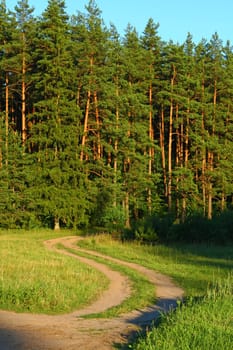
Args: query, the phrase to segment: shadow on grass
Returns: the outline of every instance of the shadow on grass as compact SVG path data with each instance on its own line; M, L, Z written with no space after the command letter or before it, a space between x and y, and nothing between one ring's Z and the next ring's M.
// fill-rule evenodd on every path
M227 247L225 246L211 246L200 244L192 244L188 245L180 245L170 246L171 249L174 249L179 257L179 261L182 261L182 264L190 265L194 265L198 267L211 267L219 269L219 268L230 272L233 268L233 244Z
M176 306L177 308L178 302L174 299L159 299L156 305L147 308L146 311L141 311L143 312L138 311L136 317L127 319L126 324L126 328L128 324L133 324L139 328L133 330L129 333L122 337L125 339L125 343L121 344L117 343L113 344L113 348L121 350L126 350L131 349L130 345L139 337L145 336L148 331L153 327L157 327L160 323L163 316L164 315L169 312L175 312Z

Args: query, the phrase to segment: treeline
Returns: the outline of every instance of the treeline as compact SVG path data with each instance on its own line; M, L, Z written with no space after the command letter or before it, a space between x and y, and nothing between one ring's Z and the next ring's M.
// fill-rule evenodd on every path
M47 226L82 227L92 225L113 228L131 227L133 223L151 216L172 215L178 223L182 223L194 213L210 219L216 214L232 208L233 188L233 52L229 42L224 45L216 32L209 41L204 39L198 44L193 43L190 33L183 44L162 41L158 34L158 25L150 18L141 37L134 27L128 26L122 38L114 26L106 27L97 4L92 0L86 5L86 12L70 16L66 13L64 0L50 0L45 10L40 17L35 17L27 0L20 0L12 13L1 0L0 8L0 226L5 228Z

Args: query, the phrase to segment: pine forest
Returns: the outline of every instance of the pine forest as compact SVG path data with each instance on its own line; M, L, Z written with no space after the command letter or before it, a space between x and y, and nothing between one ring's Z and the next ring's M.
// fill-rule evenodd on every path
M129 24L125 30L124 37L120 36L114 24L106 26L101 16L101 11L94 0L87 2L85 14L77 10L75 15L68 15L64 0L49 0L45 10L38 18L26 0L19 0L13 12L7 9L5 1L1 0L0 11L0 228L34 228L38 227L69 228L102 227L110 230L136 227L135 232L140 235L146 230L139 227L151 218L171 218L173 223L183 224L195 215L209 222L227 212L233 217L233 50L230 42L224 43L215 32L209 40L204 38L198 43L193 42L192 36L189 32L184 43L164 42L159 35L159 24L149 19L142 35Z

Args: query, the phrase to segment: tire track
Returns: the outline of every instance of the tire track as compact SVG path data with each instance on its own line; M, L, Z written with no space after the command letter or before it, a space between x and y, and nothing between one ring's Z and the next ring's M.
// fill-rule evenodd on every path
M182 298L183 294L183 290L175 285L170 278L154 271L136 264L109 257L99 253L77 247L78 237L65 237L44 242L46 248L61 254L65 254L81 261L99 270L109 278L109 287L96 302L89 306L66 315L60 315L54 316L46 315L22 314L4 311L0 311L0 350L78 350L94 350L98 349L105 350L109 350L113 349L113 344L121 344L128 341L128 337L136 331L140 330L142 326L148 325L158 317L161 312L165 312L176 306L176 301ZM142 310L136 310L120 317L109 319L83 319L82 316L92 313L97 313L102 312L109 308L120 304L124 299L129 297L131 292L129 279L118 272L111 269L104 264L94 261L90 256L96 256L113 261L118 264L127 266L140 272L145 276L155 285L157 302L156 305L152 305ZM66 248L70 248L90 254L88 259L71 253L66 250L56 248L57 243L61 243Z

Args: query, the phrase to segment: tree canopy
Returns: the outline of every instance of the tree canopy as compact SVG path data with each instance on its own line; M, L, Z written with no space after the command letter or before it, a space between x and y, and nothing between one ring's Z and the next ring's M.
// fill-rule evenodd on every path
M0 193L1 202L0 226L5 228L16 227L28 228L37 226L56 227L80 227L95 225L114 228L129 227L150 215L172 215L176 221L182 223L195 213L210 219L217 213L232 209L233 189L233 51L229 41L225 45L215 32L210 40L194 43L189 32L184 43L164 42L159 35L159 25L150 17L142 35L138 34L136 29L129 24L122 38L113 24L107 29L101 16L101 11L93 0L87 4L85 13L70 16L66 13L65 2L60 0L49 0L47 7L40 17L36 17L27 0L20 0L13 12L8 10L3 0L0 5Z

